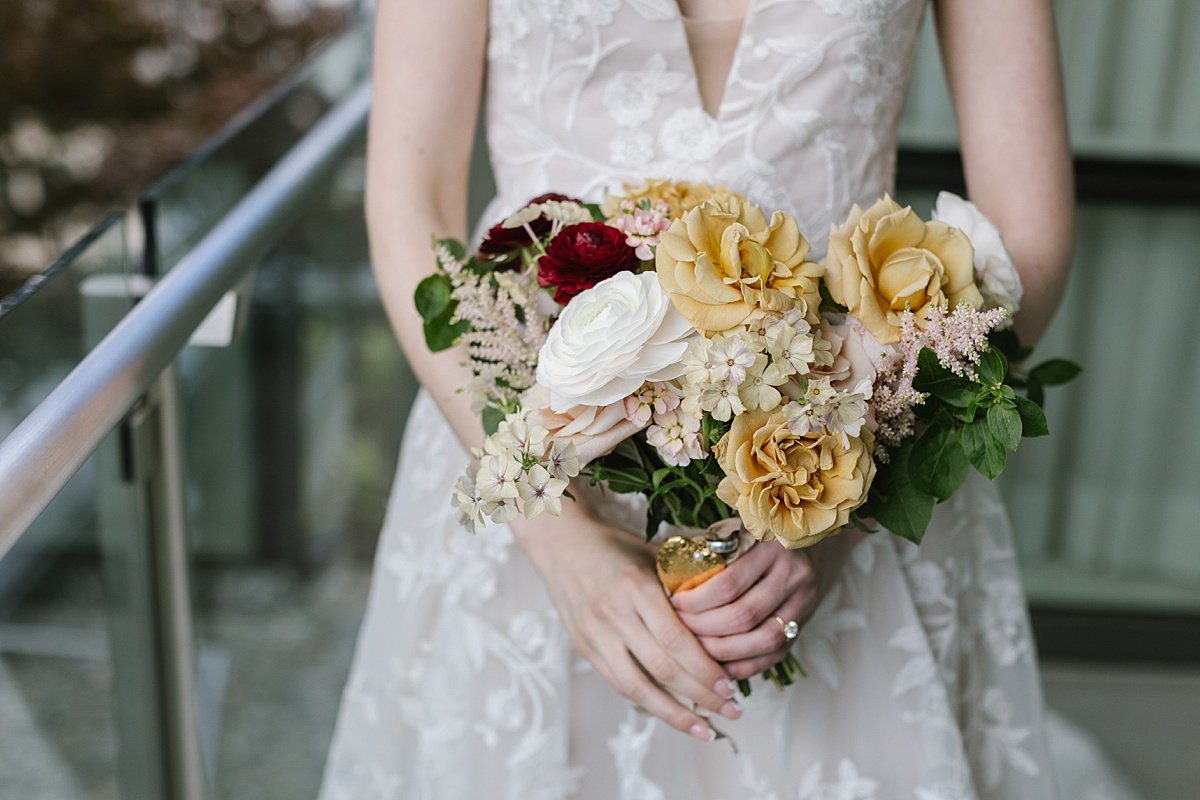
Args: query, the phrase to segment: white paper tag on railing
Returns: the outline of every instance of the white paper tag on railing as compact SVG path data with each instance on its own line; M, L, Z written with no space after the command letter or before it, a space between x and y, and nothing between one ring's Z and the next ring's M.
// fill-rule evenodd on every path
M238 290L229 290L217 303L191 335L188 344L192 346L209 347L227 347L232 343L236 328L238 301ZM140 274L99 274L86 277L80 289L82 295L94 303L98 300L116 300L122 302L132 299L139 300L149 292L154 284L152 279ZM123 314L126 309L119 305L111 313ZM107 331L114 322L110 320L103 329Z
M222 297L189 338L189 344L193 346L212 347L227 347L232 343L235 329L238 299L236 291L231 290Z

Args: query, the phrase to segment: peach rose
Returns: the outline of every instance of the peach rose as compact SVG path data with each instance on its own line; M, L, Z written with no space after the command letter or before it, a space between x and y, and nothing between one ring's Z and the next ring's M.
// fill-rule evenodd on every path
M820 300L818 285L823 270L818 264L805 260L811 247L800 233L794 217L777 211L768 223L760 208L752 204L733 201L726 203L708 202L690 211L663 234L655 256L659 280L678 310L700 331L710 335L740 325L756 310L782 312L799 306L815 324Z
M953 308L963 301L978 309L984 301L974 281L973 251L969 239L960 231L941 222L923 222L910 207L902 208L887 195L865 211L855 204L845 225L831 229L825 277L831 297L862 322L881 344L896 343L900 337L900 314L909 307L916 316L917 325L923 325L928 306L946 304Z
M867 430L844 446L838 437L828 435L800 436L791 432L783 409L770 412L753 411L737 416L727 434L714 446L714 453L726 475L718 486L717 497L737 510L748 531L759 541L777 540L790 549L810 546L833 534L849 522L851 512L865 502L876 468L871 456L873 437Z
M745 198L723 186L714 187L701 183L652 179L641 185L629 183L623 184L623 194L607 194L602 205L602 212L606 219L611 219L620 214L620 201L629 200L635 205L644 199L652 205L660 201L666 204L671 219L677 219L706 201L715 200L725 203L732 201L745 202Z
M544 427L552 440L564 444L573 442L581 466L612 451L619 443L646 426L628 418L623 400L604 406L577 405L564 412L554 412L550 406L550 391L540 384L535 384L522 395L522 406L530 411L528 418L529 424Z

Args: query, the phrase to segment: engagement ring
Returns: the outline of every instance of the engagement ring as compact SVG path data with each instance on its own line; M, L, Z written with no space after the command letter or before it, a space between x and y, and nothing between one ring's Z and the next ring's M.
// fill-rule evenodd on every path
M790 642L797 638L800 630L800 625L796 620L785 621L781 616L777 615L773 618L781 625L785 639Z

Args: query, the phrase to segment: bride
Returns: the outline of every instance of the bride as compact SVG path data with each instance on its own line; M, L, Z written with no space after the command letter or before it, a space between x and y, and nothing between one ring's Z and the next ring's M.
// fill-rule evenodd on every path
M486 81L487 132L498 195L483 217L490 224L548 190L597 201L605 188L636 177L686 178L724 184L766 207L794 213L820 258L830 224L893 188L897 127L925 0L392 0L378 4L367 204L373 258L382 295L405 352L424 386L407 426L399 469L376 560L374 583L323 786L324 798L630 798L803 798L947 800L1054 797L1037 670L1007 519L993 485L977 479L938 509L920 549L889 534L843 533L805 551L758 545L718 577L669 601L658 586L650 550L636 533L638 507L581 486L561 517L522 520L469 535L456 525L449 494L481 425L458 390L469 378L455 355L429 355L411 299L416 282L432 270L429 234L464 237L467 175L478 101ZM970 198L998 225L1022 275L1026 295L1015 326L1028 343L1042 334L1061 295L1073 222L1072 184L1051 5L1047 0L933 0L938 35L957 114ZM782 693L758 680L747 699L735 693L735 680L757 675L788 652L781 620L803 625L793 650L809 675Z

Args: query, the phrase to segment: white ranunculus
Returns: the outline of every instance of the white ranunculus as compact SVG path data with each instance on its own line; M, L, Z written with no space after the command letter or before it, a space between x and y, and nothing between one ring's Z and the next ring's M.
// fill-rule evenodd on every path
M646 381L672 380L682 373L681 359L694 333L692 326L675 308L659 285L657 274L622 272L577 295L566 308L550 331L539 355L536 380L550 391L550 408L562 414L577 405L604 406L619 401L641 388Z
M1018 310L1023 293L1020 277L996 227L974 204L952 193L943 191L939 193L932 217L962 231L969 239L974 249L974 265L978 285L987 307L1002 307L1008 310L1010 317Z

